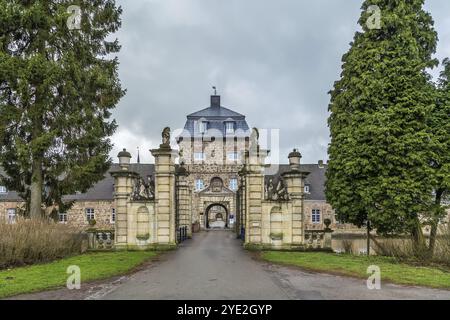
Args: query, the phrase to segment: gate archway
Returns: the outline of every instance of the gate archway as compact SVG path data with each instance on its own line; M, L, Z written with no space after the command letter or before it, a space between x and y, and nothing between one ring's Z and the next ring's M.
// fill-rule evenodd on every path
M211 226L213 221L214 222L214 226L218 226L222 221L224 226L223 228L226 229L229 227L229 210L226 205L225 205L221 203L212 203L206 207L204 217L205 215L205 225L208 230Z

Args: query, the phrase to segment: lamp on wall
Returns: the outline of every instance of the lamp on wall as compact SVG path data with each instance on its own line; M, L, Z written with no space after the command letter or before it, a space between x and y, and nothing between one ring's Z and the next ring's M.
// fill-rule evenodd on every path
M288 155L289 161L289 163L291 170L296 171L300 170L300 160L302 156L300 152L296 149L292 149L294 150Z
M132 157L130 153L124 148L123 151L119 152L118 156L119 160L119 164L122 170L128 170L128 168L130 164L131 157Z

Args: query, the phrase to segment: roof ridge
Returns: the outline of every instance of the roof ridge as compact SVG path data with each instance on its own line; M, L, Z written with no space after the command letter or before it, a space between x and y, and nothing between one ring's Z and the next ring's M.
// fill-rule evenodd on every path
M219 107L221 108L215 108L211 106L202 109L187 115L188 120L191 117L201 117L203 113L207 113L203 116L208 117L241 117L245 119L245 115L244 115L233 110L227 107L221 106ZM225 111L229 113L230 114L223 114L225 115L220 114L223 113L220 111Z

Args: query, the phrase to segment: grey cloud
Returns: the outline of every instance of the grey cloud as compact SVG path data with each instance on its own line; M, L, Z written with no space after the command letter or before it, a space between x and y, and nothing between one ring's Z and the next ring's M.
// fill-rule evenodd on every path
M347 51L357 26L362 0L322 0L310 1L288 0L152 0L117 0L124 10L123 27L117 35L123 47L119 56L121 80L128 93L114 113L120 127L113 140L116 144L112 157L124 146L135 152L137 145L141 148L141 160L147 162L152 160L147 150L159 144L161 130L167 125L177 129L184 125L186 115L207 106L212 85L216 85L222 97L223 105L246 115L250 126L265 128L279 128L281 144L280 159L285 162L290 149L297 147L302 151L304 163L314 163L319 159L328 159L326 154L329 135L327 124L329 91L340 73L342 55ZM439 59L450 55L450 21L447 17L450 8L450 4L443 0L427 0L427 8L434 17L441 41L438 54Z

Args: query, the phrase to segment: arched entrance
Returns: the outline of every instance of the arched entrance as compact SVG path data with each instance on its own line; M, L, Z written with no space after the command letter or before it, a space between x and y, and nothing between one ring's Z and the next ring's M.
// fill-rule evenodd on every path
M214 229L228 229L229 214L228 209L224 204L218 203L213 203L208 206L205 210L205 215L204 213L205 221L205 225L207 229L213 228Z

